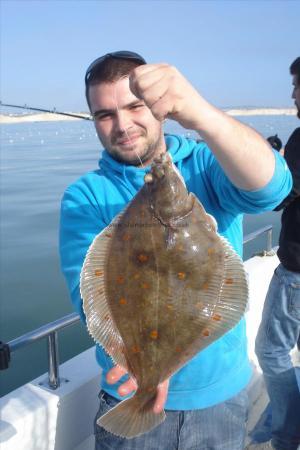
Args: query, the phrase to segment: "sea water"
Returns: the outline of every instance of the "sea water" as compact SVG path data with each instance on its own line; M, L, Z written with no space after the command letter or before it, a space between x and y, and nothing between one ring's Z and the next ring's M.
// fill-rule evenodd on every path
M61 317L73 311L63 277L60 272L58 252L58 234L60 201L65 188L85 172L97 168L101 150L92 122L80 120L59 122L37 122L3 125L1 133L0 198L1 297L0 312L0 341L7 342L38 327ZM47 371L47 354L46 339L12 353L10 369L0 372L1 395ZM294 116L244 116L237 118L250 125L266 137L277 133L285 144L291 132L300 124ZM93 344L83 324L78 324L59 332L60 362L65 361ZM273 245L277 243L280 226L280 213L271 212L263 214L245 217L244 230L246 234L269 223L274 225ZM266 237L262 236L255 241L245 245L244 252L245 259L265 247ZM193 136L193 132L181 128L174 122L167 122L166 131Z

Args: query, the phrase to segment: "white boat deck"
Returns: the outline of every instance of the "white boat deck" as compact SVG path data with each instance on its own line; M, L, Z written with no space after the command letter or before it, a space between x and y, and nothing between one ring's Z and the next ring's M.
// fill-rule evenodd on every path
M100 378L101 374L94 355L93 347L60 366L60 376L69 382L63 381L57 391L49 390L38 384L47 378L46 374L19 388L0 399L1 416L0 425L0 450L90 450L94 448L93 427L93 420L98 407L98 396ZM249 309L246 315L249 344L249 354L254 366L254 375L249 390L250 398L252 405L248 426L251 430L259 418L267 403L267 397L264 390L262 376L254 352L254 343L269 282L274 270L278 263L277 257L257 256L245 262L246 269L249 274L250 298ZM249 440L246 448L253 449L257 447L249 446Z

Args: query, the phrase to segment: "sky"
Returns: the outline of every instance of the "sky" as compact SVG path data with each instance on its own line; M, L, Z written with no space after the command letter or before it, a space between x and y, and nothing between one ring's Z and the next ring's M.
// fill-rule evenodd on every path
M121 50L132 50L142 54L149 63L165 62L176 66L207 100L219 108L242 107L292 107L290 65L293 60L300 55L300 0L294 0L177 0L117 0L0 0L1 51L0 80L1 102L68 111L88 111L84 95L84 76L87 66L96 58L110 51Z

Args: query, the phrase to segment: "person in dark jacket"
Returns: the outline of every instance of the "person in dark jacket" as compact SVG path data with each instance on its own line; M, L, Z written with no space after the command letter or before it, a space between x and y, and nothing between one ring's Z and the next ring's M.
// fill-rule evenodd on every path
M276 135L268 137L267 140L270 144L275 150L280 151L282 148L282 142L278 136L277 133Z
M290 137L286 145L284 155L293 177L293 189L280 205L274 209L278 211L283 209L282 218L282 224L279 241L278 257L280 262L273 275L266 298L260 326L256 340L256 353L263 372L267 390L270 398L272 414L272 421L271 430L273 447L277 450L297 450L300 443L300 369L294 367L289 353L299 341L300 337L300 128L297 128ZM293 90L292 97L295 101L298 119L300 116L300 56L291 65L290 72L293 77Z

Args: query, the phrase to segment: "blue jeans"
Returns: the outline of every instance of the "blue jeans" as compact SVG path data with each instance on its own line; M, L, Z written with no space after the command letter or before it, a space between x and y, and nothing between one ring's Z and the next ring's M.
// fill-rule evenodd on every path
M280 264L275 271L269 287L264 306L261 322L256 340L256 353L263 372L267 390L270 398L272 410L272 445L277 450L296 450L300 442L300 394L296 371L291 361L290 350L299 342L300 330L300 273L288 271Z
M100 402L100 406L94 422L95 432L95 450L102 450L106 449L117 450L227 450L243 450L246 433L246 424L248 409L248 396L246 390L243 390L235 397L221 404L208 408L200 410L176 411L166 410L166 420L161 424L149 432L133 439L127 439L121 438L110 433L105 430L96 423L97 419L118 403L117 400L103 391L99 393ZM235 382L230 379L229 382Z

